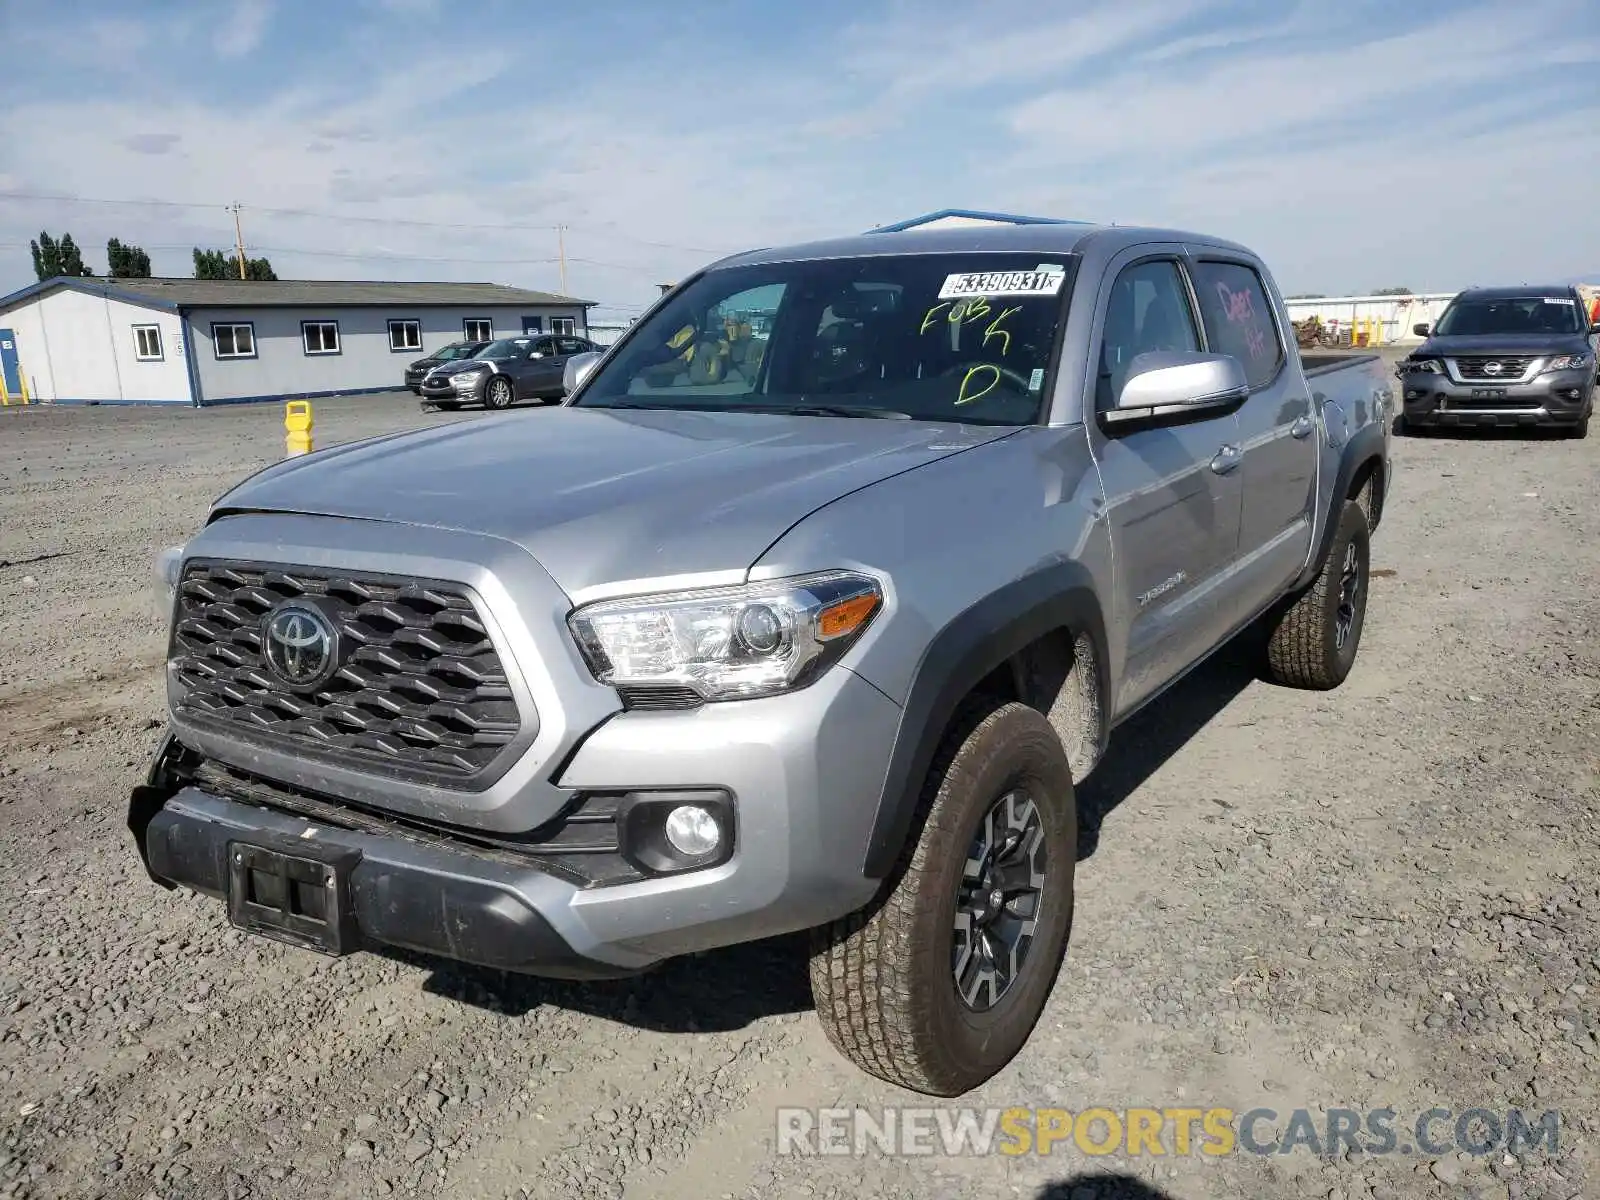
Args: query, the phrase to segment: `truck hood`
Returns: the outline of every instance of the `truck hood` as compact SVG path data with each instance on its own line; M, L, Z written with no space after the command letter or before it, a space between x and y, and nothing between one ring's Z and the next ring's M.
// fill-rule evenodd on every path
M1577 333L1477 335L1431 337L1412 353L1412 358L1435 357L1453 357L1463 355L1558 355L1582 353L1589 347L1588 335Z
M1014 429L892 420L560 407L539 412L512 412L347 445L278 463L239 484L215 504L213 518L232 512L267 511L363 519L468 531L502 537L527 549L570 597L602 585L702 572L745 570L792 525L842 495L1008 435Z

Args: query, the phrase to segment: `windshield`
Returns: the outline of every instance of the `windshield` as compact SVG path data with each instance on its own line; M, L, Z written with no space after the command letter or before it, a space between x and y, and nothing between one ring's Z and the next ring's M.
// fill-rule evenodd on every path
M815 413L993 424L1027 424L1038 420L1067 293L1068 257L1033 252L887 256L768 264L714 270L698 278L633 333L575 401L578 406Z
M471 352L473 343L457 343L446 346L436 353L436 357L443 362L468 357Z
M505 360L525 356L532 347L532 340L527 338L501 339L489 343L474 358L490 360Z
M1457 300L1448 307L1434 331L1437 336L1451 336L1578 333L1582 331L1578 306L1573 298L1557 296L1517 296L1513 297L1483 297Z

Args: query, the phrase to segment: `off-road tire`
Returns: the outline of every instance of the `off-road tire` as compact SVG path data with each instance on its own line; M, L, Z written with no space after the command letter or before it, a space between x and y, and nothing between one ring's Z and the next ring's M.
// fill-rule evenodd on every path
M1328 690L1341 685L1352 667L1359 648L1370 582L1370 533L1365 509L1358 501L1348 500L1342 505L1338 527L1314 582L1275 612L1269 620L1267 644L1267 673L1273 681L1288 686L1312 690ZM1358 573L1351 624L1342 646L1338 642L1339 611L1343 597L1341 585L1352 548Z
M1020 703L966 709L946 736L924 784L920 800L921 825L873 905L814 932L810 971L815 1008L827 1037L843 1055L867 1073L913 1091L936 1096L960 1096L995 1075L1018 1053L1031 1035L1061 967L1071 927L1077 839L1077 813L1070 766L1057 734L1043 715ZM1045 878L1033 941L1012 984L988 1010L977 1012L962 1001L953 975L954 918L967 855L982 822L996 801L1021 786L1036 805L1045 853Z

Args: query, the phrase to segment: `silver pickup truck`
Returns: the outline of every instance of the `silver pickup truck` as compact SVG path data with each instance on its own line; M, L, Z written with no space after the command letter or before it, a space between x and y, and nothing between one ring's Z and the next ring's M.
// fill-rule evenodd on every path
M195 538L162 559L171 606L168 735L128 818L148 873L223 900L236 926L328 954L395 946L520 972L588 978L634 974L676 956L807 929L817 1015L836 1047L867 1072L927 1094L958 1095L998 1072L1028 1040L1063 960L1073 915L1078 783L1095 768L1115 727L1246 627L1264 622L1264 673L1290 687L1334 688L1352 669L1367 603L1369 546L1390 481L1391 379L1372 356L1302 361L1272 276L1248 249L1209 237L1132 227L1039 226L875 234L729 257L678 285L582 376L563 406L536 414L499 414L330 449L269 467L222 496Z

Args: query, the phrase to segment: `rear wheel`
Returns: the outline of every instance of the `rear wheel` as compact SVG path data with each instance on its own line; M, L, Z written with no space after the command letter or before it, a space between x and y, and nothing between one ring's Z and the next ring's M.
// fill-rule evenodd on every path
M1039 712L1011 702L988 712L970 712L948 735L923 787L924 826L874 905L816 932L810 970L814 1000L825 1034L842 1054L871 1075L924 1094L954 1097L978 1086L1002 1069L1024 1045L1035 1027L1062 964L1072 919L1078 826L1071 770L1056 732Z
M1279 610L1271 620L1267 656L1268 675L1283 685L1325 691L1341 685L1355 662L1363 627L1370 574L1370 534L1366 512L1357 500L1343 503L1339 524L1320 571L1311 585Z
M509 381L502 376L495 376L488 381L485 390L485 406L491 409L503 409L509 407L513 400L513 390Z

